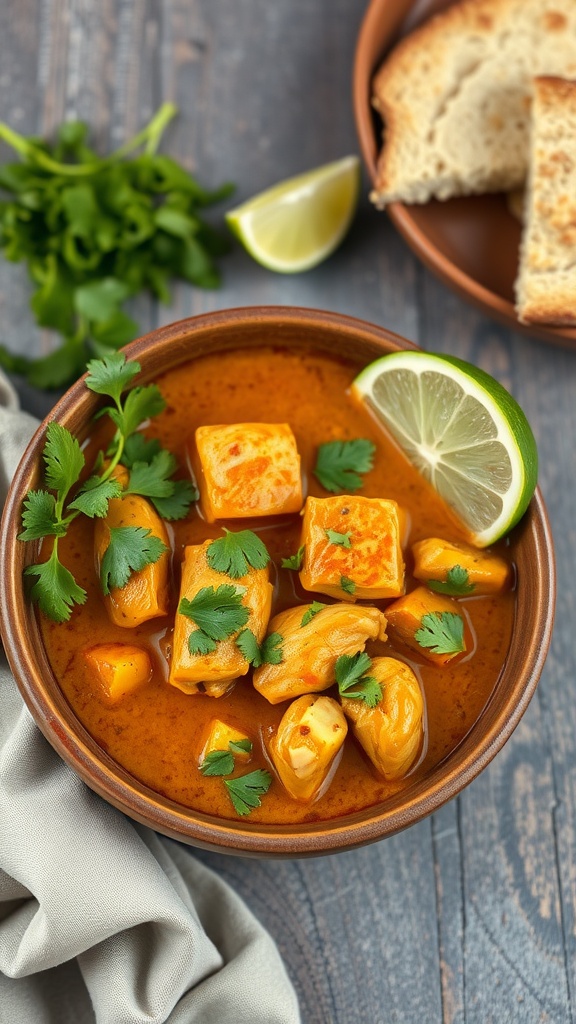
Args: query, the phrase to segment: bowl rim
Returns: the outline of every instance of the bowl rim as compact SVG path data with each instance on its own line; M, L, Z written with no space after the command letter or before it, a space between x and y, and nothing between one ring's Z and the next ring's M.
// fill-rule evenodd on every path
M517 333L572 349L576 344L576 328L523 324L518 320L513 303L485 286L465 272L436 246L418 224L411 211L411 207L400 202L394 202L385 207L394 225L426 267L464 299ZM352 74L354 116L361 153L372 184L376 181L378 149L371 109L371 81L375 71L384 58L384 52L374 65L370 58L374 39L378 38L382 12L396 0L370 0L362 21L356 43ZM399 22L403 21L416 0L405 0L405 9ZM390 39L394 43L394 31Z
M5 587L0 589L0 625L7 657L21 693L37 725L66 763L99 795L132 818L170 837L218 852L268 857L322 854L353 848L388 836L423 819L461 791L491 761L515 729L533 696L550 644L555 606L555 569L553 545L545 504L538 488L519 529L530 531L537 552L536 603L542 614L540 637L525 644L526 653L507 698L488 731L479 729L500 683L496 684L491 699L460 745L426 777L425 792L406 798L402 790L395 802L393 797L385 809L367 808L356 814L304 826L267 826L210 817L166 799L134 778L103 751L80 722L64 697L52 672L43 647L26 641L26 624L38 622L23 593L21 570L28 545L16 540L22 501L38 468L46 425L54 419L67 421L75 410L85 413L96 409L100 398L84 388L85 374L67 391L39 427L26 448L10 487L0 528L0 560L5 572ZM380 326L343 314L297 307L257 306L222 310L190 317L152 331L124 348L127 358L137 358L153 348L172 352L172 367L203 353L186 357L185 344L191 335L210 334L218 327L286 324L339 332L350 340L362 338L393 350L418 347Z

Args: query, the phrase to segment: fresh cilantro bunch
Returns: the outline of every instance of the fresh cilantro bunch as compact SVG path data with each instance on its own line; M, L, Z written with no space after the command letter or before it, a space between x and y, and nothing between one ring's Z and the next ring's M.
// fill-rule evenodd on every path
M129 387L140 370L139 362L127 361L123 353L113 353L105 358L89 362L86 387L113 400L96 415L108 415L116 428L107 452L100 451L88 476L77 486L85 468L85 458L77 439L64 427L55 421L48 425L43 456L46 489L29 492L23 504L21 541L53 539L51 553L45 561L27 566L25 574L36 578L30 594L45 615L57 622L68 621L75 604L85 603L86 593L59 559L57 544L80 513L90 518L106 516L110 499L136 493L150 500L164 519L182 519L197 494L189 481L171 479L177 464L175 458L155 441L147 441L137 430L142 422L161 413L165 404L157 384ZM164 543L143 527L120 527L110 530L110 542L102 560L101 583L104 595L113 587L123 588L133 573L158 560L166 550ZM128 482L123 488L113 473L121 462L128 469Z
M87 128L81 121L61 124L54 144L24 137L0 122L0 137L20 155L22 162L0 165L0 188L8 197L0 202L0 246L7 260L26 263L35 289L30 304L38 325L56 330L63 338L62 346L46 357L34 360L13 354L0 345L0 365L12 372L24 374L32 385L49 389L64 386L83 372L89 355L101 357L134 339L139 327L122 309L124 301L146 289L163 302L170 302L169 279L180 278L200 287L215 288L221 282L214 260L228 250L228 241L203 220L199 211L227 196L233 188L227 184L213 193L204 189L174 159L156 152L165 127L177 112L175 105L164 104L145 128L113 154L101 158L86 144ZM131 156L141 146L145 152Z

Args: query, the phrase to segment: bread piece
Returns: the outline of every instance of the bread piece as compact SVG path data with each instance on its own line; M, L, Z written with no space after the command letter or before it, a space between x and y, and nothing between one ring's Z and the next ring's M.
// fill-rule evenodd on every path
M527 172L530 102L533 76L552 74L576 78L576 0L461 0L417 29L398 44L375 77L373 102L385 121L385 145L378 163L377 177L371 199L380 207L397 200L421 204L430 199L512 189L521 185Z
M576 82L554 77L540 77L534 83L530 162L526 211L527 217L521 248L519 273L516 283L517 309L520 320L526 323L576 324Z

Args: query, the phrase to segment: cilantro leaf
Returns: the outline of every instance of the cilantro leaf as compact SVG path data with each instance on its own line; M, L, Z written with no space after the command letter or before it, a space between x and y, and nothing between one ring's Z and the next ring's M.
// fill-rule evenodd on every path
M340 586L343 591L351 595L355 594L356 586L355 582L348 577L343 574L340 579Z
M87 365L88 374L85 382L87 387L94 392L110 397L118 404L121 394L129 385L135 376L139 373L141 368L139 362L132 360L127 360L123 353L113 352L101 359L89 361Z
M456 613L448 612L435 612L425 614L421 620L421 627L415 633L415 639L421 647L429 649L436 654L453 654L462 652L466 650L464 639L464 622L462 616Z
M302 627L306 625L311 621L313 617L326 607L326 604L317 601L313 601L309 607L304 613L300 625Z
M208 547L206 555L208 563L212 569L230 576L234 579L241 578L249 573L249 566L255 569L262 569L268 564L270 557L265 545L256 534L249 530L232 532L224 528L225 536L212 542Z
M270 773L262 769L259 769L235 779L224 780L234 807L237 813L242 816L248 815L252 809L261 806L260 796L266 794L272 781Z
M469 594L473 592L476 585L469 582L469 572L458 564L448 570L445 581L429 580L427 584L429 588L436 592L446 594L452 596L461 596Z
M29 492L24 502L22 518L23 531L18 535L18 539L23 541L41 539L47 536L61 536L65 534L67 528L59 520L56 514L55 499L53 493L43 490Z
M122 456L120 461L129 469L137 462L150 463L153 459L162 449L160 443L157 439L148 439L142 432L135 432L126 439Z
M187 515L191 503L198 499L198 492L190 481L169 479L177 467L176 459L172 453L162 448L158 442L148 441L139 434L132 434L127 441L130 476L125 493L139 494L150 499L163 519L175 520L183 518ZM150 457L142 459L134 458L138 453ZM138 439L135 444L128 444L134 437Z
M91 518L97 517L102 518L106 516L110 499L117 498L123 493L119 482L115 479L102 480L97 476L89 478L74 500L67 507L81 512Z
M256 668L264 664L280 664L283 659L282 643L284 638L277 632L269 634L260 645L255 635L250 629L245 629L237 636L236 643L246 660Z
M78 585L69 570L59 561L55 547L49 559L42 563L28 566L24 571L26 575L37 577L37 581L31 589L31 598L37 602L42 612L54 621L60 623L68 621L74 604L84 604L87 596L86 591Z
M59 498L64 499L71 487L76 483L85 464L85 460L78 442L69 431L57 422L53 421L48 424L46 432L46 441L43 453L45 465L45 477L47 486L58 493Z
M228 750L213 750L206 755L199 767L200 772L206 776L218 776L231 774L234 770L234 761L233 754Z
M159 388L156 384L133 387L129 392L123 404L122 412L113 408L107 410L108 414L113 420L118 428L126 436L134 433L143 422L160 414L167 406Z
M298 550L297 553L281 560L281 567L284 568L297 571L301 568L305 547L301 546Z
M324 488L332 493L345 492L353 492L359 489L363 483L361 475L372 469L376 447L372 441L360 438L348 441L335 441L324 443L319 446L314 474Z
M106 596L112 588L124 588L133 572L141 571L149 564L155 563L168 549L161 539L153 535L150 530L142 527L110 527L110 541L102 559L100 570L102 590Z
M382 686L374 677L364 674L370 669L372 662L369 656L363 652L359 652L354 655L343 655L338 658L335 665L335 674L340 696L348 698L361 700L372 708L376 707L382 697Z
M214 652L217 648L217 643L201 630L195 630L190 635L188 639L188 647L191 654L204 655Z
M340 533L326 528L325 533L330 543L347 548L351 548L351 533Z
M179 613L191 619L199 629L189 637L189 648L192 653L210 653L215 647L215 642L224 640L241 629L249 619L250 609L241 603L246 589L223 583L218 588L210 587L201 588L192 600L183 597L178 608ZM212 642L214 646L210 646L203 637Z
M242 739L237 741L229 741L229 747L230 751L237 754L242 753L251 753L253 745L249 739Z

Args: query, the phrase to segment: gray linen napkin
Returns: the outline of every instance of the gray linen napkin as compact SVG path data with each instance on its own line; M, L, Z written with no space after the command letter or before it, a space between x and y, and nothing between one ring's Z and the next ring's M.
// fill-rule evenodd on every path
M182 846L133 823L90 791L58 757L34 724L20 696L2 652L0 662L0 1024L184 1024L299 1024L297 1001L274 942L234 892ZM27 441L37 425L33 418L19 411L14 390L0 374L0 502L4 501L6 489Z

